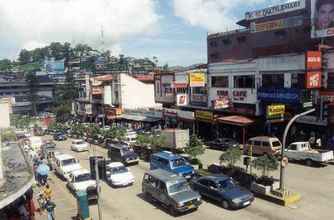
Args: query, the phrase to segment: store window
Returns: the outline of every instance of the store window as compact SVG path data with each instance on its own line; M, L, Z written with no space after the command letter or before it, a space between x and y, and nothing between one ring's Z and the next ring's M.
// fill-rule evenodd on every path
M284 74L263 74L262 77L262 87L265 88L284 88Z
M305 79L305 74L292 74L291 79L291 88L304 89L305 87L306 82Z
M211 77L211 86L214 88L228 88L228 76L215 76Z
M234 76L234 88L255 88L255 75L244 75L242 76Z

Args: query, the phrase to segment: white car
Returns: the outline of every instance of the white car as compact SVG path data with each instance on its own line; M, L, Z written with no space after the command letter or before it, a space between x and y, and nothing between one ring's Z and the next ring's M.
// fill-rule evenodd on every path
M106 167L106 174L108 182L113 186L125 186L132 185L134 182L134 177L127 167L125 167L123 163L119 162L111 162L113 163L109 163Z
M73 171L69 174L68 184L67 182L67 187L73 192L83 191L87 191L87 188L91 187L96 189L97 186L96 181L91 178L91 175L89 171L85 169L81 169Z
M73 140L71 146L71 150L74 151L81 152L90 150L89 149L89 144L83 140L81 139L75 139L77 140Z
M57 174L67 180L69 179L69 174L76 170L82 169L82 168L79 162L72 156L67 154L63 154L56 152L52 162L52 168L54 168L56 173Z

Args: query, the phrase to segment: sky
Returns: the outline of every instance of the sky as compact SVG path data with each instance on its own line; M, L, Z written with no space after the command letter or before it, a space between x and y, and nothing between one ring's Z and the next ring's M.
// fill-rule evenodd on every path
M208 33L221 32L239 28L235 23L243 18L245 12L264 8L286 2L287 0L152 0L27 0L0 0L0 58L16 59L21 49L32 49L44 46L52 42L69 42L74 45L80 43L85 43L101 50L110 50L115 55L123 54L140 58L146 58L158 57L159 65L167 64L171 66L180 65L185 66L197 63L206 63L207 59L206 38Z

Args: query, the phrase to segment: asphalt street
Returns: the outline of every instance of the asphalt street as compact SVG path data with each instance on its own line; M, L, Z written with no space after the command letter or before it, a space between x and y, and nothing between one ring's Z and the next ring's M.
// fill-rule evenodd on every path
M282 207L264 200L256 198L252 205L243 209L237 210L226 210L211 201L204 200L202 204L197 211L189 213L176 217L178 219L185 219L200 220L207 219L214 220L218 219L241 220L298 220L333 219L334 213L333 209L334 205L334 166L330 165L325 167L307 167L303 165L289 163L287 170L287 187L291 190L299 192L303 198L298 204L288 207ZM148 163L140 161L139 165L131 166L130 169L135 177L135 182L133 186L122 188L113 188L102 181L101 203L103 219L136 220L149 219L162 220L175 218L157 204L153 204L145 200L141 193L141 182L144 172L148 170ZM57 205L56 212L56 219L67 220L76 215L76 202L73 196L67 189L65 183L53 174L51 177L51 185L54 191L54 199ZM68 153L79 159L82 166L89 169L89 155L94 155L94 147L97 155L107 156L107 151L101 147L97 146L93 146L89 152L77 153L70 150L70 145L71 139L63 142L57 142L57 149L59 152ZM201 158L205 166L214 162L218 162L218 158L222 152L208 149ZM97 206L90 206L93 219L97 219ZM45 219L45 216L38 216L38 219ZM278 177L278 172L274 172L273 175Z

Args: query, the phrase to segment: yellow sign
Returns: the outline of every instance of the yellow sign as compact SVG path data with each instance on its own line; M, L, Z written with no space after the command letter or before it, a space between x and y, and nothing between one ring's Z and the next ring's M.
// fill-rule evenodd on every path
M212 112L204 111L196 111L195 113L195 117L198 121L211 122L213 121L214 117L213 113Z
M284 116L285 110L285 105L271 105L267 106L267 117L269 118L279 116Z
M205 85L205 74L202 72L191 72L193 73L189 73L189 81L190 87L204 87Z

